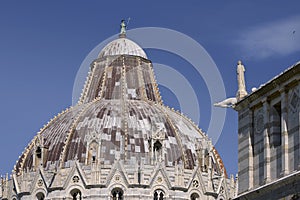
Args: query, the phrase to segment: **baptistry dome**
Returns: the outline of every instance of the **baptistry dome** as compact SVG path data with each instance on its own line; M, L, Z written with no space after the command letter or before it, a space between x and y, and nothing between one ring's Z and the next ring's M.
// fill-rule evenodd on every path
M188 169L193 169L198 165L199 149L213 148L206 135L190 120L180 113L163 105L159 91L155 80L151 61L139 56L122 55L108 55L98 58L92 64L79 104L64 111L54 118L41 130L28 147L16 165L16 171L31 170L42 165L45 170L60 167L69 167L74 160L86 165L94 163L113 165L117 159L126 163L153 164L161 162L166 166L173 166L180 164ZM214 151L216 168L219 173L224 170L222 162L218 154ZM203 168L208 167L203 164Z
M60 167L69 167L73 161L86 165L97 163L101 165L114 165L115 161L121 161L128 164L151 165L161 163L165 166L174 166L179 164L188 169L193 169L199 165L199 155L208 156L198 152L202 149L213 150L216 172L221 173L224 169L222 161L206 135L190 120L180 113L163 105L155 78L151 61L146 59L146 55L140 56L130 54L126 47L118 44L122 44L121 40L131 43L144 53L142 48L123 36L110 43L101 51L100 55L93 63L78 104L62 112L43 127L27 148L16 165L15 171L32 170L42 165L45 170ZM114 51L106 51L113 46ZM202 163L204 169L208 163Z
M179 112L165 106L162 102L154 74L152 64L141 47L127 38L123 27L120 37L107 45L100 53L98 58L93 61L78 104L63 111L47 123L37 134L24 151L17 162L11 182L7 181L4 191L8 199L18 198L31 199L114 199L118 200L127 199L195 199L199 198L214 199L226 199L235 190L233 184L227 177L221 158L204 132L200 129L189 119Z

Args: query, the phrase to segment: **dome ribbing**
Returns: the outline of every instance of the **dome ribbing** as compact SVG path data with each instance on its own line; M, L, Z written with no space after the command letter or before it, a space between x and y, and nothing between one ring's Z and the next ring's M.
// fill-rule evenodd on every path
M101 52L99 54L98 58L101 58L107 56L124 55L128 55L139 56L143 58L147 59L147 56L143 49L140 46L134 42L130 40L125 37L121 37L115 40L114 40L105 46Z

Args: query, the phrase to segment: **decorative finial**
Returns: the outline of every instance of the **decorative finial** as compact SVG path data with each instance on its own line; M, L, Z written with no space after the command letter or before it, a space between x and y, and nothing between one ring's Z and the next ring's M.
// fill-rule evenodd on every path
M126 37L126 24L124 18L121 22L120 26L121 28L120 32L119 37Z

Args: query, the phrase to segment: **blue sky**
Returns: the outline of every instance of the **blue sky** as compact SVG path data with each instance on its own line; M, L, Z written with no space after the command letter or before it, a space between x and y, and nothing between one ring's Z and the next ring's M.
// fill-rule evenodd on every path
M72 104L72 93L74 81L78 70L82 62L90 51L100 43L118 32L120 20L130 18L128 29L147 27L158 27L172 29L185 34L201 44L216 64L224 82L227 97L235 96L237 87L236 78L236 63L241 58L246 68L246 82L248 91L267 81L288 67L300 60L300 26L299 1L244 1L178 1L100 1L32 1L0 1L0 8L0 98L1 111L0 118L0 174L10 173L16 161L26 146L44 124L59 112ZM197 73L185 59L180 58L172 53L155 49L145 49L148 57L152 62L172 66L182 74L190 83L197 96L200 108L200 120L199 125L203 130L207 130L211 114L209 93L203 77ZM230 175L237 173L237 113L228 108L224 128L216 146ZM179 109L175 95L169 88L161 87L161 91L165 104Z

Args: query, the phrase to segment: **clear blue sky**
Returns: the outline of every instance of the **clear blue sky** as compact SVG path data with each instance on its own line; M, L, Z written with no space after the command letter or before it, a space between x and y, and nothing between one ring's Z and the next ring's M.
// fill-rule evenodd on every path
M286 1L198 1L154 1L14 1L2 0L0 4L0 103L1 107L0 118L0 174L10 173L16 161L26 146L44 124L59 112L72 104L72 92L74 80L81 63L90 51L101 42L119 31L119 24L121 19L130 17L129 29L144 27L159 27L172 29L188 35L204 47L216 64L222 76L226 89L227 97L235 96L237 87L236 80L236 63L241 58L246 68L246 82L248 91L267 81L300 59L300 16L299 12L300 2L296 0ZM184 74L197 93L201 108L200 128L207 130L211 114L209 108L210 103L208 91L202 88L205 84L200 76L195 76L188 63L170 53L151 49L146 51L150 59L156 63L161 63L179 69L180 73ZM227 112L225 125L216 147L221 155L229 174L237 174L237 113L229 108ZM161 92L166 104L177 108L176 102L172 93L167 89L162 88Z

